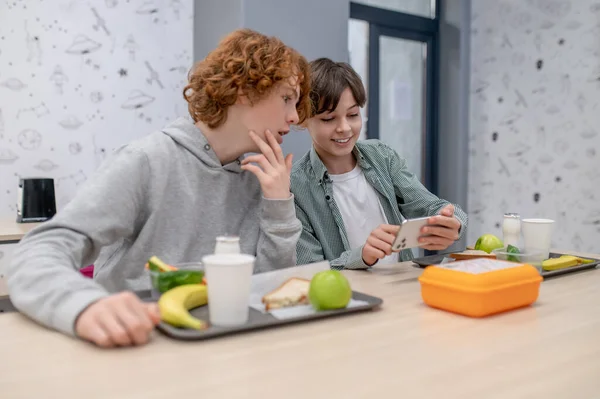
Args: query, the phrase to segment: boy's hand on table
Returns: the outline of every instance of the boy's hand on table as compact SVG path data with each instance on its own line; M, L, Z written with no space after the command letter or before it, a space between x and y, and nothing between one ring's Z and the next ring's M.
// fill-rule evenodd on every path
M101 347L110 348L110 347L139 345L147 343L154 328L160 321L160 315L158 307L155 303L144 303L134 294L130 292L122 292L96 301L83 311L76 320L75 331L78 336L92 342Z

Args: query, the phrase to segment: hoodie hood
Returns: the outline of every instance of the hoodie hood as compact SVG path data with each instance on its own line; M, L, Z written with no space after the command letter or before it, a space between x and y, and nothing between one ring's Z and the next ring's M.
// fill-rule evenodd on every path
M167 135L186 150L191 153L208 167L213 168L222 168L234 172L240 173L243 171L240 166L242 157L233 162L222 166L219 159L201 130L196 126L191 118L180 117L162 129L162 132Z

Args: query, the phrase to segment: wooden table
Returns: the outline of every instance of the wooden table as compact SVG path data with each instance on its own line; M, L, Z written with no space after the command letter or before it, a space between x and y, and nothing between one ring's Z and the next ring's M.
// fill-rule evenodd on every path
M41 223L18 223L13 219L0 219L0 295L7 290L3 286L4 269L6 264L10 261L10 257L16 245L23 237L26 234Z
M151 343L144 347L115 350L100 350L91 345L42 328L17 313L0 315L0 397L5 398L82 398L238 398L318 399L325 398L597 398L600 390L600 271L594 270L543 281L538 302L531 307L483 319L472 319L429 308L422 303L417 278L422 272L406 263L376 268L369 272L345 271L354 289L382 297L385 305L377 311L200 342L177 342L156 333Z
M18 223L14 220L2 219L0 221L0 244L16 243L27 233L41 223Z

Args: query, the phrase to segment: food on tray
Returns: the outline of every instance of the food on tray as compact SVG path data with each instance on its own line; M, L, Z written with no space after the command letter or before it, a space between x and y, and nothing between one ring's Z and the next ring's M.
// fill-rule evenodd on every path
M504 246L503 241L499 238L494 235L490 234L485 234L478 238L474 248L476 250L481 250L490 253L495 249L503 248Z
M591 259L576 257L578 256L568 255L563 255L559 258L565 258L569 259L574 258L577 260L578 264L587 264L594 263L595 260Z
M552 258L542 261L542 269L546 271L551 271L558 270L579 265L584 264L593 263L593 260L570 255L563 255L557 258Z
M463 260L481 258L487 258L496 259L496 254L490 254L484 251L480 250L467 250L457 253L452 253L447 256L456 260Z
M277 288L274 290L263 296L262 301L267 311L275 309L303 304L308 304L308 293L310 284L310 280L299 278L290 278Z
M160 272L164 272L177 270L177 268L173 266L167 264L161 260L156 256L152 256L148 261L148 263L146 263L146 269L153 271Z
M174 288L162 294L158 301L158 305L162 320L167 323L174 326L199 330L205 329L209 326L206 322L195 317L190 314L188 310L201 306L206 305L208 301L207 289L206 285L200 284L193 284L189 285L182 285Z
M515 255L519 255L520 254L520 250L515 246L509 244L507 247L507 252L509 253L516 254L514 255L509 255L507 258L508 261L519 262L519 257Z
M167 264L155 256L151 257L146 265L146 268L151 271L151 280L153 288L157 290L161 293L164 293L173 288L178 286L190 284L206 284L204 273L202 270L180 270L176 267Z
M577 257L571 256L565 256L563 257L547 259L542 262L542 269L548 271L558 270L578 265L579 263L576 258Z
M583 264L589 264L594 263L595 260L591 259L582 258L578 258L582 265Z
M336 270L325 270L314 275L310 283L309 294L309 300L315 310L329 310L345 308L352 298L352 290L348 281L343 274Z
M200 270L177 270L174 271L159 273L153 282L154 287L161 293L165 293L173 288L184 285L195 284L204 284L204 272Z

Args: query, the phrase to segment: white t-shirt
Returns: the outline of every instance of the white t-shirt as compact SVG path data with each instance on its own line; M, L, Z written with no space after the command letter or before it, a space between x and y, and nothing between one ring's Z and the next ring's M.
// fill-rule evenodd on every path
M380 202L376 191L368 182L362 170L358 165L351 171L343 174L335 175L330 175L333 185L334 200L341 214L348 237L349 243L352 249L363 246L372 231L382 224L388 224L388 222ZM398 262L398 252L377 261L378 264L385 263L394 263Z

